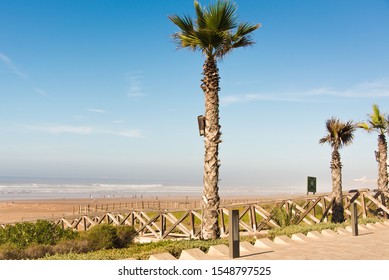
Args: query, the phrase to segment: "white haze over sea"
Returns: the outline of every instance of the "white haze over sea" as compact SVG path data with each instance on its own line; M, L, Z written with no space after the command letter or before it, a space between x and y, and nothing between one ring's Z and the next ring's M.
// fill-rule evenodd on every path
M0 177L0 201L19 200L26 200L74 198L134 198L155 199L159 197L169 198L170 197L201 197L202 191L202 186L192 186L175 184L134 182L129 182L125 180L101 179L72 179L50 178L30 178L8 177ZM221 197L250 197L254 198L265 197L275 195L287 195L305 192L303 187L284 187L280 188L272 187L252 187L236 186L232 187L222 186L219 191Z

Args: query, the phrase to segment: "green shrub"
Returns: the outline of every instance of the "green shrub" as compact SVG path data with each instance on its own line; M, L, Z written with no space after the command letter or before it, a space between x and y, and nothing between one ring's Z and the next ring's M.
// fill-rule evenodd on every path
M33 227L35 226L31 223L25 222L24 223L20 223L13 225L7 225L4 230L4 236L3 240L7 243L11 243L16 245L22 248L34 242L34 232Z
M76 238L78 239L68 240L63 240L61 241L53 247L53 254L63 254L74 253L79 254L86 253L90 251L90 248L88 240L83 238Z
M24 248L32 244L41 244L52 245L56 244L59 240L64 239L71 239L76 237L78 233L70 229L62 229L61 227L53 225L51 222L44 220L39 220L35 223L29 222L18 223L14 225L8 225L3 229L2 227L0 230L0 244L11 243L16 245L20 247L20 248Z
M87 241L91 251L99 250L101 249L122 248L126 247L133 242L133 240L136 235L136 231L133 227L127 226L115 226L108 224L101 224L93 227L89 231L85 232L84 237Z
M6 228L9 226L7 226L4 228L0 227L0 245L4 244L8 242L8 236Z
M0 260L20 260L25 258L24 251L24 250L19 247L15 244L11 243L7 243L0 245Z
M44 258L42 257L53 255L53 246L49 245L41 244L33 244L24 249L23 255L25 259L33 259Z
M34 259L48 257L57 254L83 254L92 251L115 248L122 248L126 247L133 242L136 232L133 227L125 226L114 226L106 224L98 225L87 231L80 234L69 229L65 230L47 221L41 220L34 223L26 222L13 225L7 225L4 229L0 227L0 259Z
M136 231L135 228L128 226L122 225L116 227L117 235L117 240L115 246L115 248L124 248L133 243L133 241L136 235Z
M274 208L272 212L273 216L273 218L279 225L282 228L296 224L299 218L299 216L295 214L295 205L291 205L293 206L289 207L288 212L285 208L281 207Z
M86 233L86 237L91 251L103 249L110 249L115 247L115 246L118 242L118 237L117 232L114 226L107 224L99 224L101 225L97 225L92 228L87 232Z

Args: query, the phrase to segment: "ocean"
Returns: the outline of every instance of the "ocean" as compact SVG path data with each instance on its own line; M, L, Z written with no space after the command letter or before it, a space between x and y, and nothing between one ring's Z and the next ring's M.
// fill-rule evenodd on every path
M123 197L136 198L177 197L200 197L202 193L202 185L195 186L174 184L152 183L134 183L127 180L103 179L78 179L48 178L0 177L0 201L21 200L55 199L70 198L119 198ZM270 187L236 186L220 186L219 189L220 196L231 197L264 197L276 195L286 195L299 193L303 193L304 189L300 187Z

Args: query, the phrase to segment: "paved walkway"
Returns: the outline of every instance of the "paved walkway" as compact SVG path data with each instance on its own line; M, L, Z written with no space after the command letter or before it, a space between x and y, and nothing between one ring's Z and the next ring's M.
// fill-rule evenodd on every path
M257 259L280 260L377 260L381 259L385 260L389 260L389 225L383 228L379 227L373 228L369 225L364 231L360 226L360 231L358 236L353 236L351 232L338 233L333 236L324 236L324 232L316 239L312 238L304 241L293 241L293 243L282 245L267 253L262 253L250 255L241 252L245 259Z
M284 236L278 237L273 241L266 239L258 239L254 246L247 242L240 242L240 259L259 260L389 260L389 221L386 222L359 226L359 236L353 236L350 227L346 229L341 229L336 232L329 230L325 230L321 232L311 232L306 235L300 234L293 235L291 238ZM224 245L211 246L207 254L204 253L198 249L184 250L179 259L190 259L194 260L205 259L228 259L228 247ZM176 259L172 256L166 253L152 256L149 259Z

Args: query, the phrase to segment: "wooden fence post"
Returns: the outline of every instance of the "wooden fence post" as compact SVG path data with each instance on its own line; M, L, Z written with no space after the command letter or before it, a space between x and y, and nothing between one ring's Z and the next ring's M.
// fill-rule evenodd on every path
M160 217L161 227L160 234L160 238L162 238L163 237L166 230L166 219L165 217L161 212Z

